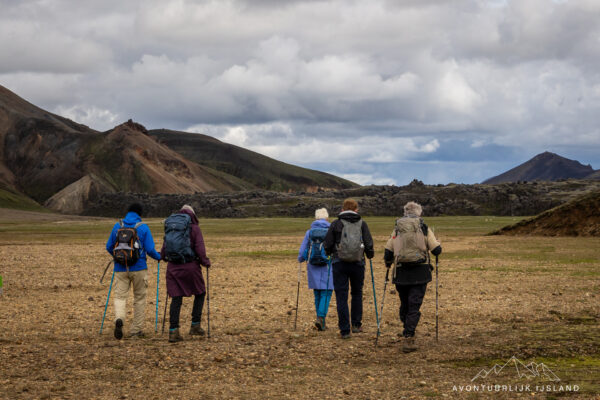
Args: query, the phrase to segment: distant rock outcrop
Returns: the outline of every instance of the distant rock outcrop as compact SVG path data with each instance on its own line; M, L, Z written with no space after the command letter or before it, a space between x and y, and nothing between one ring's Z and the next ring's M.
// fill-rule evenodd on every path
M577 161L568 159L551 152L545 152L537 155L528 161L502 174L488 179L483 182L485 184L495 184L507 182L530 181L555 181L561 179L589 179L588 177L596 172L590 165L583 165Z
M402 216L404 204L409 201L418 201L423 207L425 216L454 215L534 215L561 204L591 190L600 190L600 181L588 181L568 180L563 182L553 182L507 183L496 185L425 185L417 181L405 186L368 186L350 189L333 191L287 193L269 191L244 191L225 193L166 194L104 193L87 207L82 214L98 216L118 217L131 202L139 201L144 203L147 216L163 217L177 210L184 204L192 205L200 217L272 217L276 216L307 217L314 215L314 210L325 206L331 215L337 214L344 199L350 197L358 200L362 215Z
M586 194L555 208L546 211L535 217L521 221L516 224L505 227L493 233L500 235L528 235L551 236L600 236L600 189Z

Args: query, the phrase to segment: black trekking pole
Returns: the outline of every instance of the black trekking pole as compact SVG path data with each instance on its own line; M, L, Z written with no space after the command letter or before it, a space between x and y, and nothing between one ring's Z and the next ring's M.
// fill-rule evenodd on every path
M294 326L294 330L296 330L297 324L298 311L299 301L299 295L300 281L302 264L300 262L298 265L298 269L297 288L297 295L296 306L295 315Z
M379 324L380 326L379 320L378 309L377 304L375 287L373 269L372 263L372 259L369 259L370 264L370 268L372 281L374 304L376 316L376 320L378 329L377 334L377 338L379 335ZM377 343L377 339L376 337L376 341Z
M382 320L385 297L387 285L389 278L389 268L387 268L384 286L383 294L382 298L380 316ZM378 339L380 335L380 325L381 321L379 319L378 324L377 335L375 343L375 347L377 347L378 341Z
M435 327L436 333L436 342L438 342L438 257L436 254L436 306L435 315L436 329Z
M110 260L106 266L106 267L100 279L100 283L102 283L104 277L110 265L113 261L114 260Z
M164 334L165 323L166 317L167 307L169 296L167 291L165 302L164 312L163 317L162 326L162 330L161 334Z
M206 271L207 277L206 283L207 303L207 338L210 338L210 295L209 274L209 267L206 267Z

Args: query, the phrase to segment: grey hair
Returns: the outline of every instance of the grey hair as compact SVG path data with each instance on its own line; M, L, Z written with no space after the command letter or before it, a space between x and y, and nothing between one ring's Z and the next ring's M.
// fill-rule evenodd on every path
M330 217L326 208L321 208L316 210L315 211L315 220L324 219L326 220Z
M191 205L186 204L182 206L181 210L186 210L191 211L195 216L195 212Z
M404 206L404 216L410 216L408 215L420 217L422 213L422 206L419 204L415 202L412 201L407 203Z

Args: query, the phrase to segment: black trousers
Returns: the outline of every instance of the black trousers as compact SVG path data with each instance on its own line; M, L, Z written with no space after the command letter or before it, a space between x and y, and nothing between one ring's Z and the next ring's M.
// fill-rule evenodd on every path
M399 316L404 325L403 336L407 337L411 337L415 335L415 331L421 315L420 310L426 291L427 283L423 284L411 285L402 285L396 284L396 288L399 294L401 303L399 311Z
M179 296L180 297L173 297L171 302L170 309L170 329L174 329L179 327L179 320L183 297ZM207 293L202 293L204 294L194 296L194 300L192 312L192 324L200 323L201 320L202 310L206 294Z
M364 280L365 268L363 263L350 263L339 261L332 264L333 276L333 281L336 299L338 319L338 324L341 334L349 333L351 329L350 319L352 326L360 327L362 324L362 316L363 310L362 295ZM351 313L348 307L349 286L350 286L351 302Z

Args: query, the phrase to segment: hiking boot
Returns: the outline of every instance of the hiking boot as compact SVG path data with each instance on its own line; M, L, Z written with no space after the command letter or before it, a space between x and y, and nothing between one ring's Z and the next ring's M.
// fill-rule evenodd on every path
M353 326L352 327L352 333L359 333L363 332L362 327L360 326L355 325Z
M402 350L404 353L408 353L416 351L418 348L415 343L415 338L413 337L405 337L403 344Z
M315 322L315 326L319 331L323 331L326 329L325 324L325 318L323 317L317 317L316 321Z
M117 319L115 323L114 336L117 340L121 340L123 337L123 322L121 319Z
M137 331L139 332L131 333L129 336L129 338L135 339L137 338L141 339L146 338L146 337L143 331Z
M345 339L344 340L352 338L351 337L351 336L350 332L346 332L348 333L341 333L341 339Z
M169 330L169 337L168 341L172 343L183 341L183 337L180 335L179 330L178 328L177 328L173 330Z
M205 336L205 332L200 326L200 324L192 324L190 328L189 335Z

